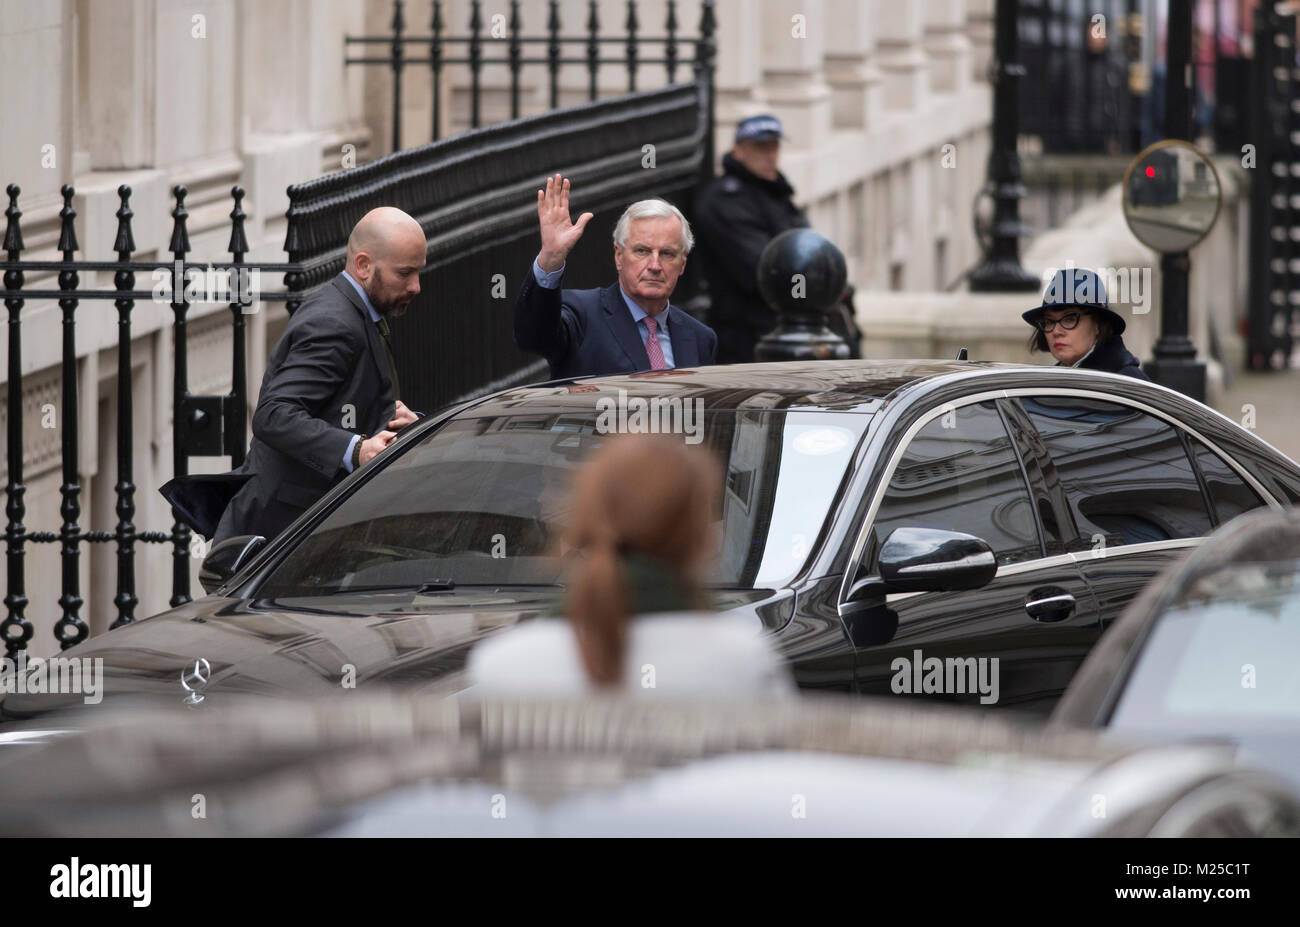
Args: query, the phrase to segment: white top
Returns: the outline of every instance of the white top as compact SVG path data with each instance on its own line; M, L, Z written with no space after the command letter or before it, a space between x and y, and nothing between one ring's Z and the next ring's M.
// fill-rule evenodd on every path
M778 698L794 696L796 690L788 667L754 617L700 612L664 612L630 620L622 694L658 698ZM467 674L473 693L487 696L520 695L571 697L594 692L598 689L588 681L578 652L575 634L568 620L532 619L477 644L468 655Z

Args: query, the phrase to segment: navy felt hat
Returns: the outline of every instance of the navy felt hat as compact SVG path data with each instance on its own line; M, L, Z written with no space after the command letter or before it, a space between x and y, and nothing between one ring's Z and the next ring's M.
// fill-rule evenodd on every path
M1095 271L1085 268L1066 268L1055 272L1044 292L1041 305L1022 313L1022 318L1033 326L1047 309L1063 309L1072 307L1091 311L1110 320L1117 336L1127 328L1123 316L1109 308L1107 293L1103 280Z
M749 117L741 121L737 126L735 136L735 142L751 140L756 141L762 141L785 138L781 122L774 115L764 114Z

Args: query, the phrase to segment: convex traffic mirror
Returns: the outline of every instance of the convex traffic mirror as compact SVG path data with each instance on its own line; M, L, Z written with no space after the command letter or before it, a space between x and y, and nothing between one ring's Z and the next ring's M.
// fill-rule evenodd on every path
M1129 228L1142 243L1162 254L1185 252L1207 235L1217 219L1222 204L1222 188L1215 168L1206 155L1190 143L1180 140L1164 140L1150 146L1137 155L1126 171L1123 182L1123 210Z

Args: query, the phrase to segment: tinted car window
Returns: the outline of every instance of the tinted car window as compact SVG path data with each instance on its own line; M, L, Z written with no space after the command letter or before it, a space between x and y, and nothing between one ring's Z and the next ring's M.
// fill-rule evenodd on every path
M1184 600L1158 616L1119 697L1108 726L1120 732L1161 737L1227 737L1241 744L1261 764L1284 774L1300 786L1300 620L1300 562L1234 563L1199 579Z
M999 413L992 401L953 408L928 423L913 437L890 480L874 523L877 549L894 529L905 526L937 528L962 532L982 538L991 545L999 563L1013 563L1041 556L1039 537L1023 472Z
M256 590L256 596L278 598L391 587L409 587L450 579L458 585L547 585L563 582L567 564L561 538L568 522L567 497L572 474L607 438L597 411L485 415L456 418L430 434L341 502ZM684 437L711 448L725 467L725 485L719 513L719 553L709 578L721 586L748 588L778 586L793 578L811 552L870 416L847 413L746 410L702 412L702 426Z
M1023 398L1022 405L1044 441L1071 506L1081 538L1072 546L1095 549L1101 541L1110 546L1203 536L1213 529L1206 501L1179 436L1168 423L1121 404L1076 397L1042 396Z
M1194 438L1188 437L1209 493L1211 503L1219 523L1227 522L1243 512L1265 505L1263 501L1222 458Z

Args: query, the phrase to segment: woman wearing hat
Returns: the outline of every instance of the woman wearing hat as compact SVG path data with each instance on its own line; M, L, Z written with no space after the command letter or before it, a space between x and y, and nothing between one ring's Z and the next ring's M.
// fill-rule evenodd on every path
M1150 381L1149 377L1140 369L1140 361L1125 346L1121 336L1126 327L1124 318L1108 307L1106 290L1100 276L1091 270L1068 268L1056 272L1044 293L1042 305L1023 313L1022 318L1036 329L1029 342L1030 351L1049 351L1057 361L1057 365L1108 371Z

